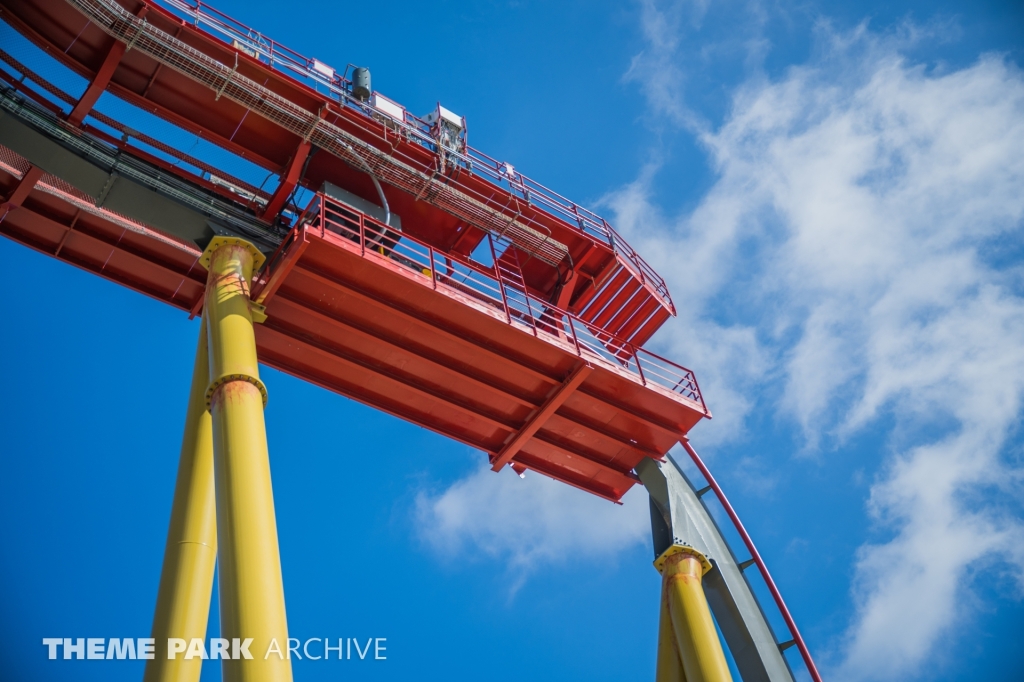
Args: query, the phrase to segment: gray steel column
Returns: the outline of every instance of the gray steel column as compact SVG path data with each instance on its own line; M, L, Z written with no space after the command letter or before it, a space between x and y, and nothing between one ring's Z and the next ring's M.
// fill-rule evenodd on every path
M713 567L703 578L705 593L712 612L738 668L743 682L793 682L793 675L760 606L724 537L692 484L674 460L669 455L662 464L647 457L636 467L636 471L649 493L655 559L673 545L692 547L710 559Z

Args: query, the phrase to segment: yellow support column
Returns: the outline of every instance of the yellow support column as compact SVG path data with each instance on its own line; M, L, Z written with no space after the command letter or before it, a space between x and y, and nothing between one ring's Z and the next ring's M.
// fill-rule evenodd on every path
M253 640L249 649L252 659L226 660L222 667L225 682L291 682L291 663L286 657L288 632L263 409L268 395L258 373L253 317L262 315L262 310L250 300L249 291L252 275L265 259L253 245L239 238L215 237L201 259L209 270L206 304L211 381L207 394L212 415L220 576L221 637Z
M687 682L682 666L675 637L667 596L667 592L663 589L661 597L661 605L659 623L659 633L656 669L656 682Z
M181 653L173 660L167 659L167 638L205 639L217 554L217 544L211 416L207 408L206 395L209 382L206 325L205 320L201 323L168 534L152 630L156 645L154 658L146 662L144 682L199 682L203 659L197 657L186 661Z
M702 586L702 577L712 566L702 554L691 548L674 545L667 550L656 560L655 565L662 574L663 601L667 605L686 682L731 682L731 676Z

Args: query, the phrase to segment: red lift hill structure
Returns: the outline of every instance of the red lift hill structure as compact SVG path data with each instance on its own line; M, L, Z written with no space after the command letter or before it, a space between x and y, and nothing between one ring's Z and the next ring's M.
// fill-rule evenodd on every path
M794 646L809 678L820 680L813 661L761 558L728 501L685 437L709 413L693 372L641 347L676 312L664 281L604 219L468 145L466 119L439 105L421 118L372 88L369 69L349 66L341 71L289 49L207 5L179 0L0 0L0 232L9 239L203 318L153 631L159 651L146 667L146 681L198 681L201 660L166 655L166 638L204 638L215 566L220 565L221 636L254 638L253 649L288 639L263 413L267 395L257 365L262 363L482 450L496 472L532 470L616 503L637 482L649 491L656 566L663 579L656 676L659 681L794 680L786 650ZM292 680L287 659L223 660L225 680ZM698 488L667 453L680 442L705 480ZM712 499L722 507L744 546L731 548L711 514ZM772 595L762 605L754 591Z

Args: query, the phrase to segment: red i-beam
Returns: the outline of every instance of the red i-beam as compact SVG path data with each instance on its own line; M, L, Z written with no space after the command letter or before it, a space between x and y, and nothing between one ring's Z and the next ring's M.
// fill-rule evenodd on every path
M568 398L590 373L593 367L584 362L579 364L572 373L555 391L503 448L494 459L492 463L492 470L500 471L536 433Z
M31 166L23 175L19 183L2 204L0 202L0 221L11 210L20 206L34 188L38 181L44 174L44 170L36 166Z
M121 60L127 49L126 44L118 40L114 40L106 55L102 64L87 88L68 116L68 122L76 126L80 125L91 110L108 85ZM148 7L144 5L135 16L142 18L148 13Z
M114 41L103 62L92 81L69 115L67 120L74 125L80 125L104 91L126 50L126 45L119 41Z
M297 148L286 171L281 177L280 184L269 201L261 216L262 220L272 220L280 212L291 193L298 183L302 168L311 151L312 145L309 141L303 141Z

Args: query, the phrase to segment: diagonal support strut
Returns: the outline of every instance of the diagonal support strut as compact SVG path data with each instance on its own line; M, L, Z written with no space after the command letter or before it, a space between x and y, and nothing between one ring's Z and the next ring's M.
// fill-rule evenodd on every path
M108 85L127 50L127 44L115 38L102 63L89 85L68 116L68 122L75 126L79 126L92 109ZM148 7L144 5L135 15L142 19L148 12Z
M11 210L20 206L28 196L45 173L45 171L37 166L31 166L23 175L18 184L4 202L0 203L0 220Z
M273 220L284 207L291 193L299 182L301 173L312 149L312 144L308 141L303 141L298 146L288 166L281 177L279 185L261 215L262 220Z
M502 449L495 458L492 464L492 470L497 471L510 462L526 443L535 434L582 383L593 369L589 364L581 363L555 392L527 421L516 435Z

